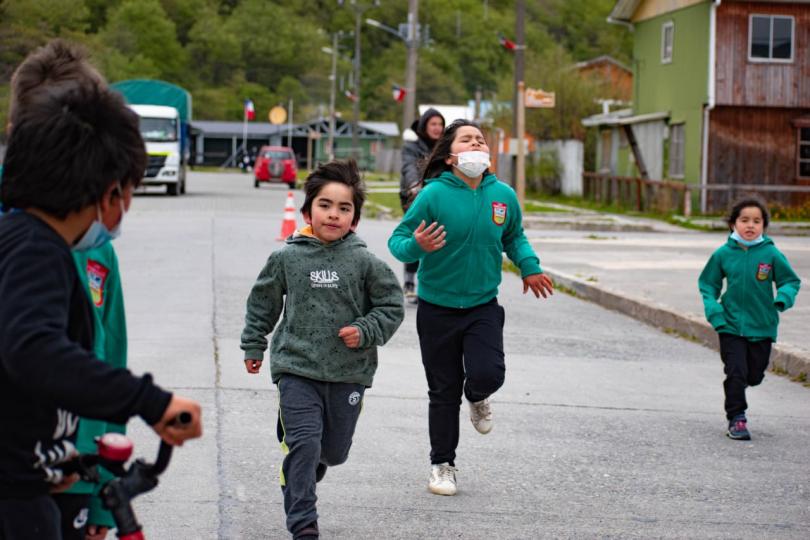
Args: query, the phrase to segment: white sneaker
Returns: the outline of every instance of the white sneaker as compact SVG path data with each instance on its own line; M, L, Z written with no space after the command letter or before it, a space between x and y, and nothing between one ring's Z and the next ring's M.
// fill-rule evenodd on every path
M478 432L482 434L488 434L492 429L493 425L492 412L490 402L488 398L478 402L469 402L470 412L470 418L473 425Z
M457 490L455 472L457 469L447 463L440 464L431 466L431 473L428 487L430 492L439 495L451 496L456 494Z

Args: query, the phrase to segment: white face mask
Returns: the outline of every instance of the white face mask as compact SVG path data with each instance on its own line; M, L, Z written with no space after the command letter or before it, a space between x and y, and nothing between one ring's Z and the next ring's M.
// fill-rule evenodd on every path
M481 151L467 151L456 154L450 154L458 157L456 167L465 175L470 178L475 178L482 174L490 165L490 157L489 153Z

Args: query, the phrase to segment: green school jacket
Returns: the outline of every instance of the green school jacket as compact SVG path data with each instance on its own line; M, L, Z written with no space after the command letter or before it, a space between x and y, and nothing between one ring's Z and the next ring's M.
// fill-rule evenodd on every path
M124 304L117 257L111 242L107 242L104 246L84 252L72 252L81 279L84 284L93 308L94 322L94 353L99 359L117 367L127 367L127 340ZM94 438L108 432L125 433L125 426L98 420L81 418L76 438L78 451L82 453L93 453L97 450ZM111 513L103 508L100 499L94 495L91 499L88 523L110 527L115 526ZM66 492L73 494L96 494L100 486L81 481L75 484ZM102 471L102 482L112 478L110 474Z
M313 237L297 233L288 239L285 247L272 253L257 279L248 298L244 329L241 338L241 347L245 352L245 359L262 359L267 345L266 336L273 331L270 353L271 376L274 383L285 373L320 381L356 383L370 387L377 367L377 347L390 339L404 318L403 295L397 279L390 267L371 253L361 239L352 232L340 240L326 244ZM360 329L360 348L349 349L338 335L339 329L351 325ZM283 311L281 322L274 328Z
M542 272L539 259L524 235L522 224L522 213L514 190L491 174L485 176L476 190L447 170L436 178L426 180L426 184L388 240L389 249L396 258L404 262L420 261L418 273L418 296L428 302L446 307L465 308L483 304L496 297L502 276L502 257L503 251L520 270L522 277ZM444 226L447 233L445 247L430 253L423 251L412 234L423 220L428 225L435 221Z
M763 242L745 249L731 238L712 254L699 277L698 284L703 300L706 318L716 331L740 336L753 340L771 339L776 342L779 313L793 306L801 281L791 267L786 258L775 246L771 238L765 237ZM726 291L721 295L724 278L726 282Z

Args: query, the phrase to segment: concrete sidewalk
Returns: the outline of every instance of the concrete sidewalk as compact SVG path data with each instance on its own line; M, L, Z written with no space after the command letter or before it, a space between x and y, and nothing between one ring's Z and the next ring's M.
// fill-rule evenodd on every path
M540 256L543 267L556 282L572 294L626 314L671 333L717 348L717 335L704 319L702 302L697 287L697 278L710 254L726 240L725 232L706 233L683 230L641 233L635 232L541 231L527 228L527 233ZM810 303L807 299L807 292L800 292L795 306L781 316L778 342L774 348L771 367L778 372L784 372L800 381L805 381L810 370L810 341L806 329L810 327ZM805 285L810 281L810 243L806 238L775 235L774 242L787 257Z

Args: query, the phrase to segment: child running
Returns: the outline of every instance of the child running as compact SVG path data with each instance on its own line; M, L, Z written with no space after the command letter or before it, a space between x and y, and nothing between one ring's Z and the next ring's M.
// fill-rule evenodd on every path
M404 318L403 295L394 272L367 249L365 244L353 231L359 220L365 195L356 163L351 160L330 162L317 168L307 179L302 214L307 225L289 237L284 248L271 254L250 293L241 341L248 373L259 374L269 335L283 311L283 317L273 336L270 350L271 376L279 391L278 435L285 454L281 470L281 480L287 528L295 540L318 538L316 482L322 479L328 467L346 462L361 408L365 389L371 386L377 366L377 347L388 341Z
M726 417L728 422L727 437L736 440L750 440L751 436L747 426L745 387L760 385L768 366L772 343L776 341L779 314L792 306L800 286L800 281L785 257L775 246L772 240L763 234L769 224L769 214L765 203L756 198L747 198L735 203L727 219L731 233L727 242L713 253L699 277L699 289L703 298L706 318L719 335L720 351L726 377L724 383ZM726 282L726 291L721 294L724 278Z
M433 494L452 495L456 493L455 459L459 436L459 414L462 392L470 404L470 418L477 431L485 435L492 429L493 423L489 397L502 386L505 376L503 341L504 310L497 302L498 287L501 281L503 251L521 271L524 295L530 288L537 298L553 293L552 281L542 273L538 258L523 233L521 208L514 191L489 171L489 148L478 125L465 120L456 120L448 126L432 151L423 175L425 185L388 241L393 256L405 263L420 260L419 273L417 323L422 358L429 389L429 423L431 471L428 487Z

